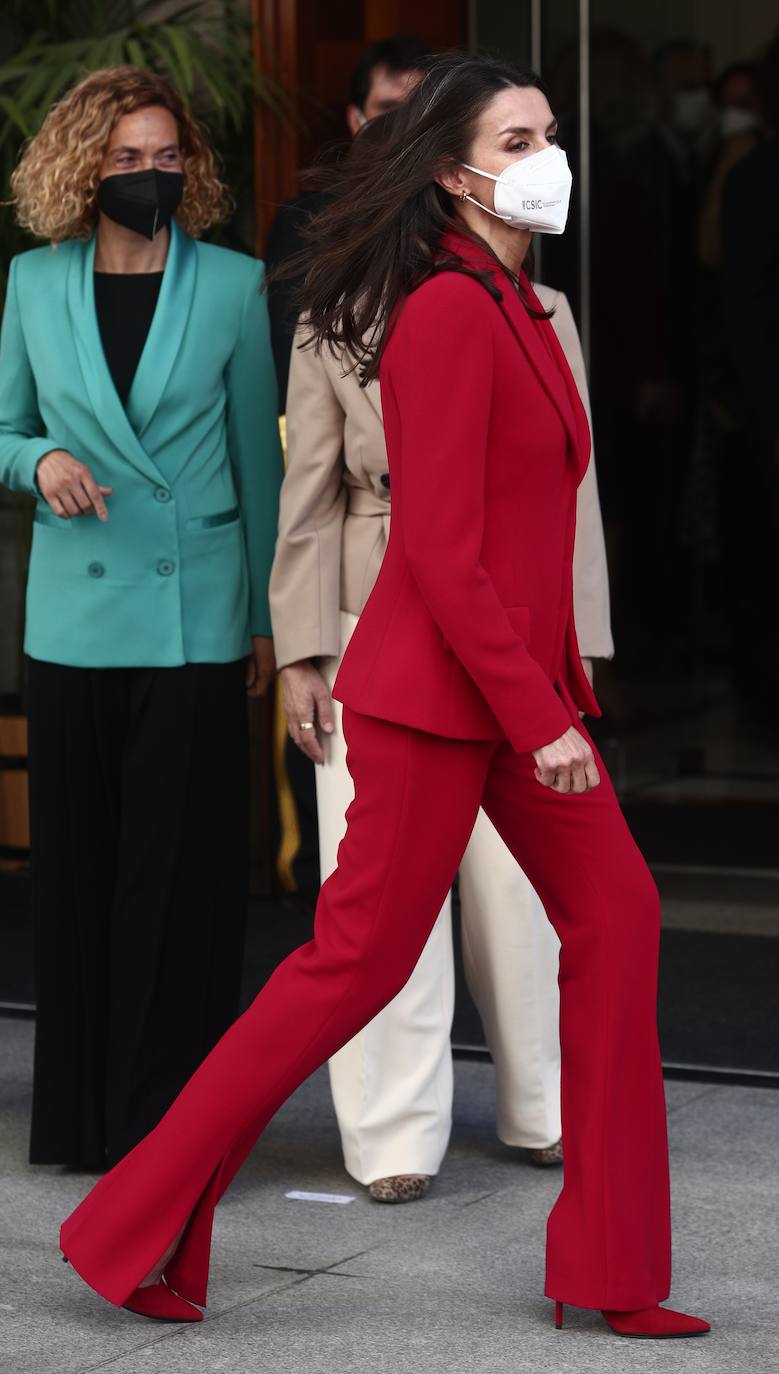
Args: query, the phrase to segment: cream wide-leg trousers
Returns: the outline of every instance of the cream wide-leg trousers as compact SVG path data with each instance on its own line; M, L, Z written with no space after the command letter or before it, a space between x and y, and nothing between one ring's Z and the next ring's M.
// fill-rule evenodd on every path
M496 1070L497 1136L510 1146L545 1147L561 1135L558 962L560 943L537 895L484 812L480 811L459 871L463 956L468 987L479 1011ZM330 1079L347 1171L364 1186L381 1177L412 1173L436 1175L446 1151L451 1128L453 1077L450 1036L454 1007L454 975L450 897L447 899L409 982L388 1006L329 1061ZM336 868L337 849L345 831L345 813L353 798L353 784L347 769L340 703L334 702L335 732L324 740L325 764L316 768L321 877L323 882ZM330 688L358 617L341 612L341 654L319 663Z

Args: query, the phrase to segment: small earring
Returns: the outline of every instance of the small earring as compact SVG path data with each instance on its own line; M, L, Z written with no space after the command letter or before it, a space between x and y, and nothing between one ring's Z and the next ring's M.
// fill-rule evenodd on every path
M460 194L459 198L461 202L465 201L467 197L467 189L463 189Z

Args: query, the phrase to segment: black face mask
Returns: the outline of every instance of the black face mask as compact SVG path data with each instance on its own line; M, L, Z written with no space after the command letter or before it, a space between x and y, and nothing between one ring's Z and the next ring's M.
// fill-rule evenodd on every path
M182 199L184 180L181 172L162 172L152 169L138 172L117 174L104 178L98 186L97 203L100 210L115 222L152 240L161 229L169 225Z

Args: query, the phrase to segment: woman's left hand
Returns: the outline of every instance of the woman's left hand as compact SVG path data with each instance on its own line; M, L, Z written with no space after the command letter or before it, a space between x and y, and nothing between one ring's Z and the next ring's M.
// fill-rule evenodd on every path
M246 680L247 694L251 697L261 697L266 695L268 689L276 674L276 664L272 636L252 636L252 652L246 661Z

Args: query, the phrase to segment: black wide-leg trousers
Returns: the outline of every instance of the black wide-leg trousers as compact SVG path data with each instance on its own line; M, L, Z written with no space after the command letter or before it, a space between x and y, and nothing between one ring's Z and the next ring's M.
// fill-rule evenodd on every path
M86 669L29 660L30 797L37 1018L30 1160L92 1169L113 1165L156 1125L190 1075L237 1015L246 921L248 860L248 736L243 663L191 664L173 668Z

